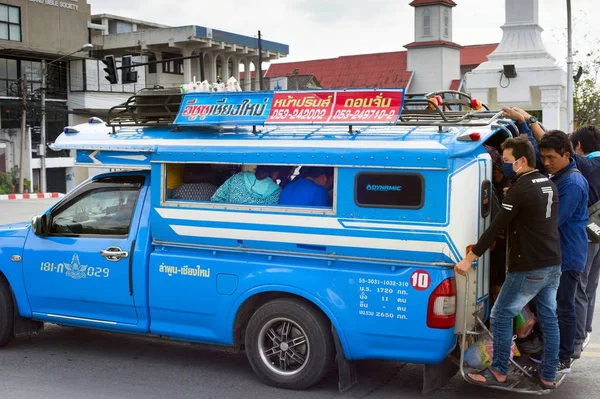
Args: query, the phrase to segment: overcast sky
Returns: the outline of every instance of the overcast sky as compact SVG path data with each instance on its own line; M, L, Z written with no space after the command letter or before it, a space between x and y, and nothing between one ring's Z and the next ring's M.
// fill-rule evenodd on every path
M92 14L109 13L173 26L198 25L250 36L255 36L260 28L264 39L289 45L291 54L283 60L293 61L335 57L345 55L406 50L402 47L414 40L413 8L409 6L410 0L175 0L88 0L92 7ZM453 40L462 45L500 42L502 35L501 25L505 22L504 0L454 0L459 5L453 9L454 24ZM546 47L561 65L565 65L567 41L566 0L540 0L540 24L544 30L542 36ZM591 43L600 38L600 28L592 29L593 24L600 24L600 8L597 0L572 0L574 28L574 48L589 52Z

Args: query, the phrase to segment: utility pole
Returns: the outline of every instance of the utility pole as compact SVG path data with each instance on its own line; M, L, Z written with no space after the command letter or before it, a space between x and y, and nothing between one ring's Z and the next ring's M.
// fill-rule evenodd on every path
M46 63L45 59L41 59L41 68L42 72L41 81L41 128L39 152L40 160L40 192L45 194L46 190L46 159L45 155L46 149L46 83Z
M259 74L259 86L260 86L259 90L263 91L263 84L262 63L262 41L261 32L259 29L258 34L258 66L257 71Z
M567 0L568 38L567 72L567 109L568 129L568 133L573 132L574 120L574 108L573 104L574 90L573 61L572 44L572 32L571 9L571 1Z
M27 78L24 72L21 83L22 85L22 106L21 129L21 150L19 172L19 191L22 195L24 192L24 164L25 156L27 124L27 95L28 97Z

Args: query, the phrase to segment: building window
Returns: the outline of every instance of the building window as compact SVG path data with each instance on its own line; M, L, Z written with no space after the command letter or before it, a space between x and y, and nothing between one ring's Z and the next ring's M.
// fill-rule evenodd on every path
M109 21L109 34L113 34L128 33L133 32L133 25L130 23L119 21Z
M164 53L163 56L163 70L164 73L174 74L178 74L183 75L183 60L179 59L180 60L175 60L169 61L169 59L174 58L179 58L183 56L176 54L170 54Z
M378 208L401 208L418 209L422 207L424 202L424 179L420 174L410 173L390 173L360 172L355 179L355 202L359 207Z
M423 12L423 36L431 36L431 14L429 9L425 8Z
M446 9L444 12L444 35L447 37L451 36L450 35L450 21L449 10Z
M20 8L6 5L0 4L0 40L21 41L21 21Z
M39 94L41 89L41 62L37 61L20 60L20 74L21 78L25 73L27 77L28 89L30 94Z
M18 75L17 60L12 59L0 58L0 96L19 96L20 92L20 88L17 83Z

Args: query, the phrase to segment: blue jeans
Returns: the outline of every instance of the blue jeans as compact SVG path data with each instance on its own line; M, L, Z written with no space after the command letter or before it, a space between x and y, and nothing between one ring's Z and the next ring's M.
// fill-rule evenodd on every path
M572 270L562 272L559 288L557 294L557 313L560 331L560 342L559 359L567 361L573 356L577 325L575 297L580 278L581 272Z
M600 277L600 243L588 243L588 256L585 269L581 275L576 297L577 329L575 343L582 344L585 339L586 333L591 333L596 297L596 293Z
M507 275L496 302L491 311L491 326L493 335L494 349L492 368L506 376L508 372L508 367L513 335L513 320L527 303L535 299L538 321L543 337L542 376L545 380L554 380L556 376L560 337L556 311L557 305L556 296L560 281L561 271L561 266L554 266L526 272L514 272Z

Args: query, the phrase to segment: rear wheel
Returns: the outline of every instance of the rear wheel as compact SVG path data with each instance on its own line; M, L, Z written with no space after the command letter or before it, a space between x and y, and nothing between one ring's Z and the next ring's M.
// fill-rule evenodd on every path
M13 326L14 324L14 311L12 294L8 286L4 281L0 281L0 346L4 346L12 340L14 336Z
M301 300L293 299L279 299L268 303L259 308L253 315L248 324L245 336L246 354L253 369L262 381L272 386L290 389L306 389L321 381L330 370L335 356L335 349L328 319L320 312Z

